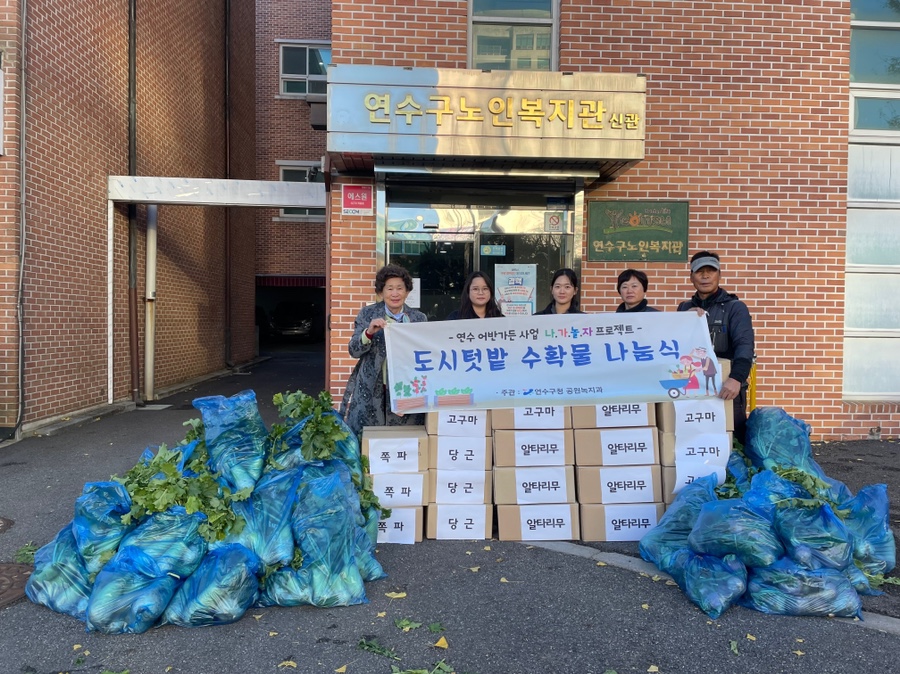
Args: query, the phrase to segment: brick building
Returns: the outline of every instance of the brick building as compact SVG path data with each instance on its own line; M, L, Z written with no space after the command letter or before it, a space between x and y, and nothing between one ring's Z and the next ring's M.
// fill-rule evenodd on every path
M108 176L177 176L203 178L253 178L254 171L255 122L252 55L255 41L253 31L232 28L253 25L255 4L241 0L216 0L199 4L163 0L151 4L133 0L99 3L64 0L1 1L3 21L0 27L3 85L0 227L2 295L0 299L0 425L8 437L34 423L132 398L139 386L129 375L134 365L139 380L143 361L145 207L111 206L107 194ZM253 255L253 210L161 205L158 223L155 384L164 388L253 357ZM129 279L134 278L134 341L130 340ZM129 267L129 247L134 247L134 267Z
M400 261L420 278L422 309L441 319L449 287L432 273L442 251L458 261L444 270L457 278L477 267L491 272L497 262L538 262L539 305L551 271L567 263L582 272L582 306L587 312L610 311L616 306L615 277L626 266L638 266L650 274L652 304L670 310L692 294L686 260L693 250L716 249L723 259L722 285L748 303L757 329L757 404L778 406L811 424L816 439L900 433L900 315L895 298L900 287L900 187L894 178L900 157L897 117L900 84L894 64L900 57L900 14L893 3L823 1L810 3L605 2L538 0L393 0L365 5L333 0L328 108L328 158L334 168L329 235L329 382L337 396L354 364L345 352L357 310L372 300L371 279L384 260ZM647 248L613 259L600 233L598 214L623 204L647 210L656 202L687 205L687 231L681 242L646 242ZM550 108L525 124L525 99L539 91L576 91L575 106L588 98L578 87L600 76L606 100L638 91L644 105L624 102L603 121L609 129L591 137L551 125ZM342 215L340 200L344 183L373 190L374 215ZM522 222L547 210L562 211L571 229L554 238ZM446 223L469 214L474 222L461 239L441 235ZM460 122L476 105L487 120L474 135ZM505 243L506 258L485 258L471 245ZM639 130L630 135L615 113L641 112ZM516 101L517 131L503 130L506 101ZM507 225L490 230L491 209L503 206ZM568 157L547 139L555 134L581 155ZM628 138L641 144L636 158ZM497 238L498 230L522 235Z

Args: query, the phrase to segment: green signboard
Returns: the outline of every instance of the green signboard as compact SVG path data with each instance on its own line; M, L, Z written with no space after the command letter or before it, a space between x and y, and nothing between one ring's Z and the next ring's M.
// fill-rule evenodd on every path
M688 202L634 201L596 201L588 203L588 261L671 261L682 262L688 260Z

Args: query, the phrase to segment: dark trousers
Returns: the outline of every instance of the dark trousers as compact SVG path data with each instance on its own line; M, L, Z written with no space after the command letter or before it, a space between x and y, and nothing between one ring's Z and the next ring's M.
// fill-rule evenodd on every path
M746 410L747 404L747 386L742 386L738 395L733 401L734 417L734 437L742 446L745 445L746 435L746 424L747 414Z

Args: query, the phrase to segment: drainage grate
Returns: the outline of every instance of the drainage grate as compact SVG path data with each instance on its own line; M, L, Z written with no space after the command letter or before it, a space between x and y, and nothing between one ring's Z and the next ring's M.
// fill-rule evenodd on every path
M6 518L0 517L0 533L3 533L12 527L14 523L14 521Z
M0 609L19 600L25 596L25 588L27 580L33 569L30 565L18 564L0 564Z

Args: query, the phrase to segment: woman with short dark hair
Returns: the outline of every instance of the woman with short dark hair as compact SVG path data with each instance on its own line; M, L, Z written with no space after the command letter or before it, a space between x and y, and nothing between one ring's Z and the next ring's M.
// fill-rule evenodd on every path
M354 332L349 344L349 354L359 360L348 380L340 408L340 413L350 428L359 436L364 426L379 426L412 425L424 423L424 414L395 415L390 409L390 398L386 389L386 349L384 330L388 324L397 323L423 322L427 320L425 314L406 305L405 301L413 286L412 278L407 270L397 265L390 264L377 271L375 279L375 290L383 298L379 302L362 308L356 318Z
M624 301L616 308L616 313L658 312L659 310L648 305L645 296L649 283L646 273L633 269L627 269L618 275L617 282L617 290Z

